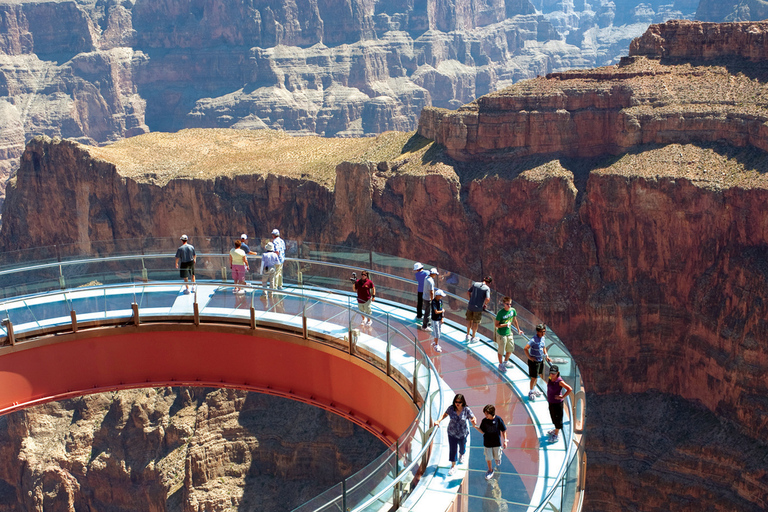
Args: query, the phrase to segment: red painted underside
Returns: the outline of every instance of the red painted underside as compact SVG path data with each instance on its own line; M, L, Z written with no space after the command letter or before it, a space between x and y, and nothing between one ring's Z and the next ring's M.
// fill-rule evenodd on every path
M153 330L153 326L143 326L130 333L114 328L26 342L17 346L3 348L0 357L0 413L45 401L111 389L179 385L233 387L284 395L332 410L352 419L380 437L392 441L405 431L416 416L416 409L407 394L379 370L339 350L291 336L266 337L269 333L261 332L262 336L198 329Z

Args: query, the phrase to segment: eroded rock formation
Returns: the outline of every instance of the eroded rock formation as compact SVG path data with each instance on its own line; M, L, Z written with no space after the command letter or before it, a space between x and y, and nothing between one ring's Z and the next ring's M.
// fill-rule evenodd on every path
M380 441L357 426L329 412L286 399L240 391L187 388L162 388L101 393L35 407L0 417L0 455L0 511L62 510L165 511L239 510L289 510L316 496L374 459L385 448Z
M95 146L150 131L173 131L191 127L257 129L268 127L296 133L347 136L371 135L388 130L413 130L423 106L454 108L518 80L565 68L592 66L612 62L648 24L671 18L692 18L695 1L677 1L675 6L642 4L632 0L596 4L523 0L385 1L228 2L220 0L158 2L153 0L60 2L23 0L0 3L0 201L3 197L6 178L15 170L26 140L36 135L59 136Z

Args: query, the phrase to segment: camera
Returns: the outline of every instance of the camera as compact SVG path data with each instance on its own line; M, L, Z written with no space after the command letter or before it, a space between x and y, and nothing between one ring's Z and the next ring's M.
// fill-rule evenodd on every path
M348 278L351 280L349 281L355 282L357 280L357 276L356 272L352 272L352 277Z

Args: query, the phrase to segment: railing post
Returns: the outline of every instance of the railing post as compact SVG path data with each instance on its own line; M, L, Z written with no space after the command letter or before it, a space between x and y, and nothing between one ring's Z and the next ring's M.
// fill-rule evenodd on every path
M200 322L199 313L199 304L195 301L193 304L194 326L199 326Z
M74 333L78 332L77 315L75 310L71 310L71 318L72 330Z
M347 510L346 495L346 482L344 478L341 482L342 488L342 510L346 512L348 509Z
M400 507L400 501L401 493L400 491L401 487L401 482L399 482L393 486L393 509L396 510ZM400 442L396 441L395 446L395 475L400 475L399 452L399 443Z
M63 275L62 265L59 265L59 274L60 272L59 279L60 289L66 289L65 279Z
M227 280L227 272L226 267L222 266L221 269L221 280L224 282L228 281Z
M386 373L388 377L391 377L392 370L391 365L391 345L392 347L391 338L389 320L389 313L387 313L387 338L386 361Z
M359 330L355 329L350 329L349 332L349 353L350 355L354 355L354 348L357 341L358 333L359 335Z
M10 345L15 345L15 337L11 320L8 318L2 321L4 327L5 327Z
M416 337L414 341L414 367L412 383L412 397L414 404L418 404L417 380L418 366L418 359L417 357L418 353L416 349L418 344L418 337Z
M139 308L138 304L134 302L131 306L133 313L133 322L135 326L140 326Z
M255 331L256 327L255 308L252 305L250 308L250 326L253 331L254 329Z
M145 266L145 263L144 258L141 258L142 266L142 279L143 283L148 281L148 272ZM143 246L142 248L142 254L143 252Z
M302 333L304 340L308 339L308 321L306 315L306 301L304 301L302 308Z

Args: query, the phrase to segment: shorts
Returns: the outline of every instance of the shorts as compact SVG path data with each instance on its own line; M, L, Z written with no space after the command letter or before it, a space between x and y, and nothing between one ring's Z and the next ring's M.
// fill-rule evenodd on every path
M500 335L496 332L498 354L503 356L506 353L510 353L514 351L514 340L512 334L506 336Z
M500 446L498 447L484 447L485 460L488 461L501 460L502 450Z
M369 300L363 303L358 303L358 307L360 311L361 312L370 315L371 313L371 307L372 299L369 299Z
M240 282L244 281L245 277L245 265L232 265L232 277L235 282Z
M441 327L442 325L440 320L433 320L433 336L434 340L439 340L441 336Z
M468 321L475 323L479 323L482 319L482 311L471 311L467 310L465 317Z
M181 262L179 266L180 276L182 279L190 277L195 276L195 264L194 260L189 262Z
M539 375L543 375L544 365L544 361L533 361L529 359L528 362L529 378L533 379Z

